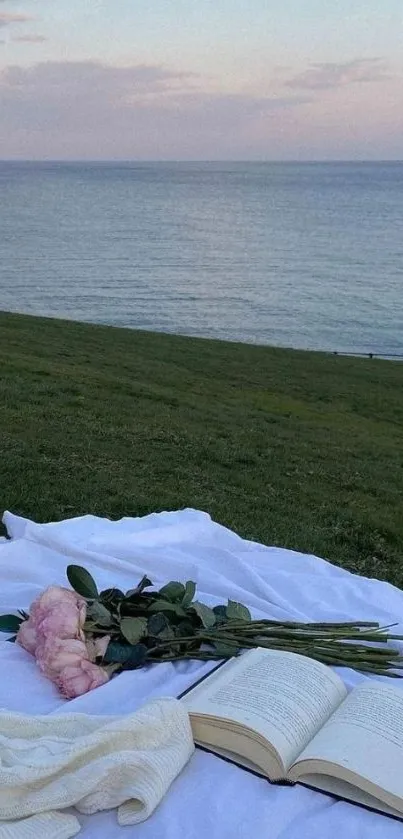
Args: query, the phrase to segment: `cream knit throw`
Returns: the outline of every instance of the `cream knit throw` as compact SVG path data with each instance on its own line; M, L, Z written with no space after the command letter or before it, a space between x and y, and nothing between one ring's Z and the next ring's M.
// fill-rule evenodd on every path
M0 839L68 839L78 833L80 826L76 817L57 812L74 805L80 813L90 814L117 807L119 825L129 825L144 821L155 809L194 751L194 746L188 715L183 705L175 699L163 699L150 702L133 715L122 717L104 717L79 714L40 716L28 716L0 711Z

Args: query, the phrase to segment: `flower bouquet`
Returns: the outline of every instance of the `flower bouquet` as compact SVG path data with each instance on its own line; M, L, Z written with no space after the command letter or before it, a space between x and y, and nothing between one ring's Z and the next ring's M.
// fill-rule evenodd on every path
M329 665L350 667L363 672L397 677L403 664L403 659L398 650L388 645L390 640L403 640L402 636L394 635L374 622L320 623L302 623L254 620L245 606L232 600L212 608L195 599L196 585L191 581L184 583L172 581L157 591L145 575L137 586L125 593L115 587L99 592L95 581L85 568L71 564L67 569L67 577L72 589L58 586L50 586L32 603L29 614L21 610L19 614L0 617L0 631L11 633L10 641L15 641L34 657L41 671L55 683L64 697L73 698L104 684L114 675L125 670L133 670L150 663L177 661L185 659L218 660L230 658L251 647L262 647L299 653Z

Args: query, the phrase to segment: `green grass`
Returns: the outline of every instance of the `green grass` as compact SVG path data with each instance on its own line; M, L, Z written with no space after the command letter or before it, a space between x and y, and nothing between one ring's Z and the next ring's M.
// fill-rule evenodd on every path
M403 365L395 362L340 357L139 332L0 313L0 435L1 459L0 506L43 522L90 512L112 518L190 506L208 511L213 518L250 539L318 554L357 572L403 584Z

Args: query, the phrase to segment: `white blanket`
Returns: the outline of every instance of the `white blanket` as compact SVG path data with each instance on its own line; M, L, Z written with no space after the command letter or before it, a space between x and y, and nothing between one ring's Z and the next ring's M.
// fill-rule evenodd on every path
M403 592L386 583L354 576L318 558L245 541L212 521L208 515L193 509L113 522L90 516L42 526L6 513L4 519L11 541L0 544L0 614L28 607L41 590L50 583L66 585L65 569L69 563L82 564L92 573L100 587L132 588L145 572L159 586L172 579L196 581L198 598L214 605L233 598L248 605L256 617L303 620L376 620L384 624L398 622L403 633ZM115 812L80 817L82 839L123 839L128 835L141 839L269 839L331 839L340 834L345 839L392 839L403 836L403 824L304 788L277 787L211 755L197 751L149 821L131 828L118 827ZM0 707L31 714L53 714L67 711L94 714L130 714L149 698L178 695L212 666L195 662L158 665L123 674L93 692L68 703L61 699L53 685L42 676L31 657L20 648L0 638ZM366 678L348 670L339 671L348 687Z
M93 814L115 808L119 825L134 825L146 820L154 811L195 751L189 717L183 704L175 698L153 700L131 715L108 716L66 713L62 714L28 715L6 711L0 712L0 839L54 839L61 826L61 811L73 806L82 814ZM73 829L71 816L66 816L65 831L69 837L81 831L78 819ZM37 815L53 812L54 816L39 832Z

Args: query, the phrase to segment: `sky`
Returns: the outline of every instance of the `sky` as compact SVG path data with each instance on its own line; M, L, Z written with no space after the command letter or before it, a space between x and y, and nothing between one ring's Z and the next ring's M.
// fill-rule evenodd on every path
M403 160L403 0L0 0L0 159L155 160Z

